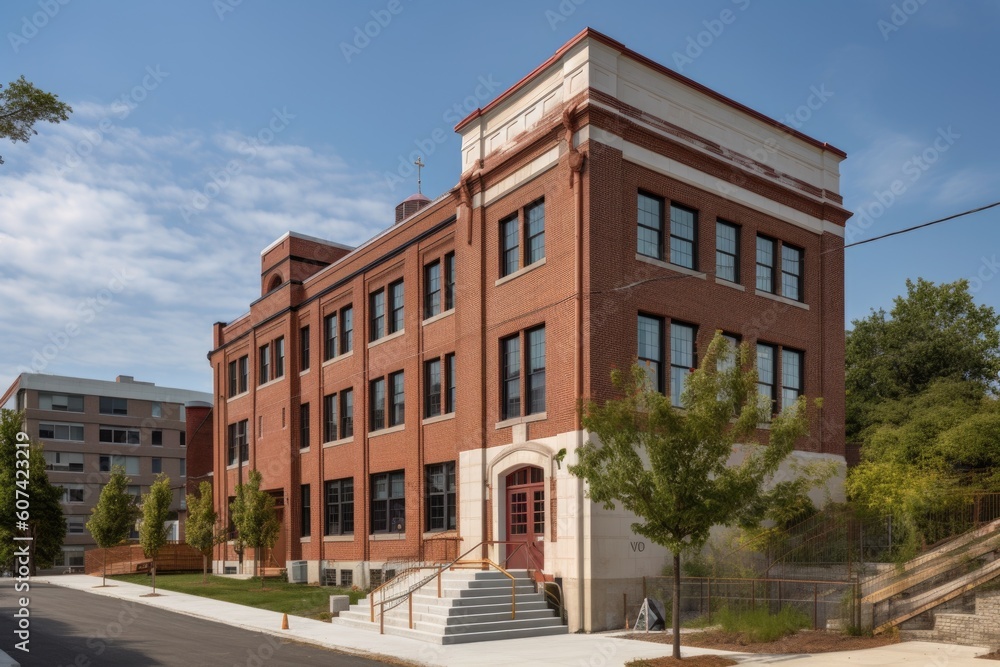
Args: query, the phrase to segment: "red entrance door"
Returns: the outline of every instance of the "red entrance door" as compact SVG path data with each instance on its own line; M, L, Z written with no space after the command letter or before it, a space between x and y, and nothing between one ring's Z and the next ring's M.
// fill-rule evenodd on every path
M544 472L541 468L528 466L517 470L509 474L506 479L506 496L507 538L512 544L507 545L507 556L505 566L509 569L542 569L544 565L545 505Z

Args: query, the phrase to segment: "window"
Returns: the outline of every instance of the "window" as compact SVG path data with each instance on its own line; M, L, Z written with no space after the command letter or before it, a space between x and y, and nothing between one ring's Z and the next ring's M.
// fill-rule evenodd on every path
M345 354L353 350L353 306L346 306L341 311L341 348L340 350L341 354Z
M454 530L456 526L456 503L455 462L439 463L426 466L426 531L433 531Z
M229 363L229 397L235 396L248 391L248 355L245 355Z
M270 380L270 344L265 344L259 348L259 384L264 384Z
M696 366L695 342L696 330L693 326L671 322L671 403L679 408L682 404L682 393L691 370Z
M245 462L249 460L248 451L248 437L247 430L249 421L245 419L233 424L228 425L228 444L227 457L228 465L236 464L237 456L240 456L240 461Z
M546 388L545 367L546 363L545 346L545 326L533 329L527 332L527 339L528 353L527 360L526 393L527 399L526 414L535 414L545 412L545 400Z
M354 527L353 478L325 482L325 522L324 535L332 535L353 534Z
M775 241L769 238L758 236L756 240L756 289L762 291L772 293L776 292L773 277L774 271L775 247Z
M502 379L503 383L501 416L504 420L520 416L520 342L519 335L501 340L502 367L503 371Z
M122 466L127 475L136 475L140 474L139 465L140 461L139 457L135 456L107 455L101 455L99 460L100 472L110 472L113 466ZM159 472L155 470L152 472Z
M425 362L425 373L424 377L425 385L425 417L432 417L440 415L442 411L442 393L441 370L441 359L435 359Z
M345 588L351 588L353 585L353 571L349 569L341 569L339 575L339 579L340 587Z
M131 428L104 426L100 426L99 431L99 442L109 444L119 444L140 445L140 432L138 428Z
M389 417L389 426L395 426L404 424L405 414L405 398L404 375L402 370L389 375L391 390L391 403Z
M301 356L300 361L300 370L302 371L310 369L310 326L305 326L300 329L300 352Z
M274 378L279 378L284 376L285 368L285 344L284 337L278 337L274 343Z
M83 484L68 484L66 485L61 485L63 490L62 503L80 503L84 502L85 489Z
M180 447L186 447L186 433L182 431L180 432L179 433L179 443Z
M739 227L722 221L717 221L716 228L716 277L734 283L739 283Z
M99 400L99 408L100 414L123 415L128 415L127 404L127 399L122 398L102 397Z
M696 269L696 241L697 215L695 211L676 205L671 205L670 210L671 214L670 227L670 263L691 269Z
M445 286L445 311L455 308L456 267L455 262L455 252L446 253L444 260Z
M340 392L341 408L341 427L340 432L341 438L353 437L353 389L346 389Z
M310 410L309 403L304 403L300 405L300 449L306 449L310 447Z
M663 322L660 318L639 314L638 319L638 362L645 370L651 386L654 390L663 393L664 389L662 367L663 367L662 334Z
M158 474L163 472L162 467L162 458L156 457L151 458L151 472L154 474Z
M337 394L329 394L324 397L324 442L331 442L338 440L338 434Z
M802 250L782 243L781 250L781 262L782 278L781 295L798 301L802 301Z
M157 402L153 402L151 405L151 416L154 418L162 418L162 407L161 403Z
M518 217L516 214L500 222L501 250L501 277L509 275L517 271L519 267L519 246L518 223Z
M325 338L324 355L324 360L328 360L337 356L338 332L338 317L337 313L331 313L324 318L324 334Z
M445 356L445 370L446 376L444 397L445 401L444 410L445 413L451 413L455 412L456 400L456 373L455 354L452 353Z
M441 265L439 261L435 261L425 267L425 287L424 310L424 319L429 318L441 313Z
M638 237L637 253L656 259L662 259L663 200L640 192L638 196Z
M380 339L385 335L385 291L380 289L370 295L370 314L371 318L370 335L370 340L373 341Z
M39 423L39 438L53 440L76 441L84 441L84 426L81 424L73 424L50 422L50 423Z
M46 465L45 466L46 470L61 472L82 472L84 469L84 455L81 453L59 452L44 450L43 454Z
M311 535L311 511L310 484L302 484L300 487L301 505L300 524L300 537L307 537Z
M736 367L737 357L740 341L738 337L730 334L723 333L723 337L727 342L730 348L728 360L720 355L717 361L717 372L722 373L731 370Z
M127 493L138 501L141 500L141 485L129 485L125 488Z
M155 446L162 446L163 442L163 434L162 430L152 430L151 433L151 444Z
M760 395L765 398L770 407L770 411L773 413L775 409L775 378L776 374L775 367L776 359L774 346L768 344L758 343L757 348L758 387Z
M186 458L178 458L179 466L179 476L186 477ZM183 495L182 498L183 500Z
M545 258L544 202L539 202L525 208L526 228L525 236L526 240L526 250L525 267Z
M372 475L371 482L372 495L371 510L371 533L401 532L405 527L405 483L403 470L395 472Z
M782 349L782 384L781 405L782 409L786 409L793 405L803 391L803 352L787 349Z
M84 533L86 518L83 516L67 516L67 534L82 534Z
M370 386L370 418L369 431L374 431L379 430L385 427L385 378L379 378L371 381Z
M80 395L68 395L40 393L38 399L40 410L45 410L69 412L84 412L84 397Z
M404 288L403 281L400 280L389 285L390 303L390 313L388 333L395 333L404 329Z
M73 546L69 547L63 547L61 551L57 556L53 564L54 566L69 567L83 567L85 559L85 551L83 546L78 547Z

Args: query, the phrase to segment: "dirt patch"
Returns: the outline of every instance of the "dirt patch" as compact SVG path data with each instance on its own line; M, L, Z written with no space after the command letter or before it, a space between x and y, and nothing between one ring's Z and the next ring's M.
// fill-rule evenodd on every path
M714 655L702 655L700 656L693 656L678 660L671 657L667 657L650 659L640 659L626 663L626 667L669 667L674 665L688 667L728 667L740 664L733 660L722 656Z
M712 630L703 632L681 634L681 645L747 653L799 654L857 650L884 646L900 642L898 636L886 636L862 637L818 630L809 630L801 631L772 642L748 643L738 633L729 633L719 630ZM622 636L626 638L666 644L672 644L672 633L630 633Z

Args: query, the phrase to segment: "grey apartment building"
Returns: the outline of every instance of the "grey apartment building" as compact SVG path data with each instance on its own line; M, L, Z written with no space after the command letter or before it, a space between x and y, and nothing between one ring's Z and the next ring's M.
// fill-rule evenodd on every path
M24 429L32 439L42 443L50 482L64 489L62 501L68 528L62 555L55 564L54 571L83 570L85 551L97 546L85 525L113 466L121 464L131 478L130 491L137 496L146 493L160 471L167 474L174 490L170 528L172 539L182 539L182 530L178 516L183 513L187 473L187 455L185 407L189 405L210 405L211 395L203 392L157 386L122 375L110 381L41 374L22 373L0 398L0 405L24 412Z

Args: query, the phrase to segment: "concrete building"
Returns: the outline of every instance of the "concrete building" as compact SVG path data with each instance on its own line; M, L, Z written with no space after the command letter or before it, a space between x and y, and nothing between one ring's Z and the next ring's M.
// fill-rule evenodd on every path
M24 428L31 438L43 443L49 482L64 488L63 506L68 528L62 555L52 571L83 570L85 551L97 546L85 525L114 464L123 465L131 479L130 491L137 496L144 494L160 472L168 474L174 489L173 512L182 512L187 479L186 404L210 401L212 394L157 386L152 383L135 381L131 376L118 376L116 382L40 374L22 373L0 399L1 406L24 411ZM170 525L171 539L182 539L183 534L179 519L175 516Z
M309 579L366 585L410 561L449 557L487 541L509 543L491 551L510 566L538 566L562 584L571 631L620 627L622 591L643 575L660 574L667 553L630 532L630 516L589 503L583 483L566 472L587 435L579 427L578 398L611 396L610 371L641 360L661 389L674 397L716 330L753 345L758 353L762 389L777 409L802 393L825 400L796 456L834 461L843 471L844 433L843 234L848 216L839 193L839 165L845 154L674 72L594 30L584 30L509 90L455 127L462 138L458 185L432 202L419 195L399 205L396 222L357 248L289 232L261 252L261 296L234 322L216 324L210 357L215 387L215 495L224 516L235 486L255 467L279 505L283 530L270 562L307 561ZM231 547L219 546L215 568L237 568Z

